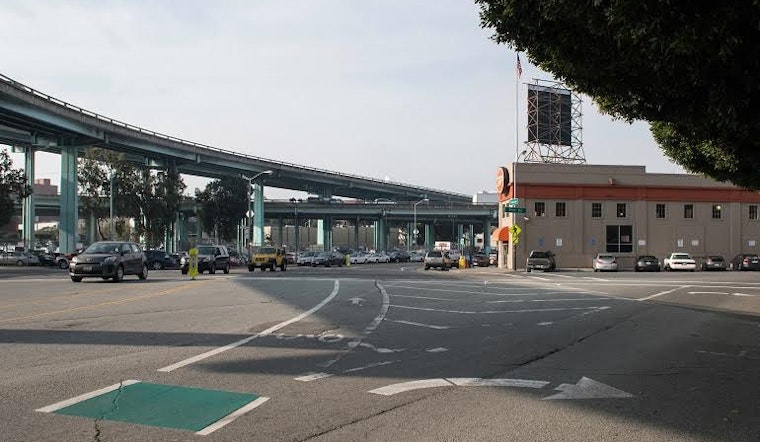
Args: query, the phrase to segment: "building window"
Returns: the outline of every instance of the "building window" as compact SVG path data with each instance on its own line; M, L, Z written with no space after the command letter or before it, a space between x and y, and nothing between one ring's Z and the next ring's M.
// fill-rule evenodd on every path
M689 219L693 219L694 217L694 208L693 204L685 204L684 207L684 218Z
M610 225L606 227L606 252L615 253L631 253L633 250L633 246L632 225Z
M627 215L627 205L624 203L617 203L617 208L616 213L618 218L625 218Z
M602 204L600 203L592 203L591 210L591 214L592 218L601 218L602 216Z
M566 217L566 203L564 202L556 202L555 207L555 216L558 217Z
M749 208L749 220L758 220L758 205L750 205Z
M721 205L712 205L712 218L715 219L721 219L722 217L722 209Z
M545 216L545 203L543 202L535 202L534 206L535 208L534 215L537 217L541 217Z
M660 218L661 219L666 217L666 208L665 204L656 204L656 218Z

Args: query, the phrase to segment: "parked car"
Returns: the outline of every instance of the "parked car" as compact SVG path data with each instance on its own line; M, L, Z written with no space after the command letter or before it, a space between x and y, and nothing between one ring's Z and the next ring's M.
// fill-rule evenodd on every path
M668 257L663 260L663 268L667 271L679 270L696 271L696 262L690 254L681 252L679 253L671 253Z
M345 262L345 258L343 254L339 252L318 252L314 258L311 265L313 266L322 266L329 267L335 265L339 267L343 266Z
M358 252L355 252L351 254L350 261L352 265L355 264L366 264L367 262L367 256Z
M726 270L726 263L723 256L717 255L709 255L705 257L705 260L701 264L701 270L705 271L710 270Z
M555 255L550 251L531 251L529 256L526 261L526 271L530 272L534 270L555 271L556 267Z
M178 264L176 260L172 257L165 251L161 250L148 250L144 252L145 254L149 269L160 270L168 268L177 268Z
M595 272L602 271L618 271L618 264L617 260L615 256L610 254L603 254L601 253L596 255L592 262L592 267Z
M227 275L230 271L230 266L229 253L226 246L216 245L202 245L197 247L198 253L198 270L199 274L207 271L211 274L215 274L217 270L221 269ZM189 255L182 257L180 264L180 270L183 275L189 273Z
M299 266L308 266L312 265L313 260L316 255L316 252L306 251L308 252L303 252L298 256L296 260L296 264Z
M638 272L643 271L651 271L660 272L661 268L659 260L655 256L647 255L642 255L637 258L634 268L634 270Z
M390 262L409 262L410 260L410 256L407 252L402 250L397 250L399 251L393 251L388 254L389 258L390 258Z
M484 254L480 253L477 253L473 255L472 260L472 264L473 266L482 267L486 267L490 266L490 260L488 256Z
M389 255L383 252L378 252L373 254L374 258L373 257L374 261L372 262L381 263L388 263L392 260L391 259Z
M7 265L25 266L38 265L41 263L38 257L30 253L21 251L9 251L7 252L0 252L0 264Z
M103 241L94 243L82 252L73 257L70 263L69 270L70 279L74 282L81 282L84 277L99 277L105 280L111 279L115 282L120 282L125 275L137 275L139 279L144 280L148 277L148 266L146 258L140 245L132 242L114 241Z
M423 262L424 260L425 253L423 252L412 252L410 255L410 262Z
M447 251L434 250L428 252L425 257L424 262L424 269L428 270L431 268L438 268L441 270L448 270L451 268L452 264L450 257Z
M730 265L732 270L740 271L743 270L760 270L760 259L757 255L753 254L737 254L732 260Z

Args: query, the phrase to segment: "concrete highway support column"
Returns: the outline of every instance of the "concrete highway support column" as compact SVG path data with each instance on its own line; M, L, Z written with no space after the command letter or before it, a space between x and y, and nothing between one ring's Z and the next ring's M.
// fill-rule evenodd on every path
M33 249L35 245L35 207L34 192L23 200L23 211L22 230L24 245L26 249ZM24 169L29 185L32 186L35 178L35 152L33 147L29 146L24 148L25 158Z
M321 245L324 251L331 251L333 243L332 218L327 216L323 219L319 219L317 223L317 245Z
M469 239L467 246L472 250L476 249L475 248L474 226L474 225L470 224L469 223L468 236L468 241Z
M375 223L375 240L376 250L381 251L387 251L388 247L389 228L387 220L384 218L380 218Z
M354 225L354 248L355 250L359 250L359 231L360 221L357 217L355 224Z
M85 221L85 229L87 237L87 242L91 244L92 243L98 241L98 232L97 228L98 220L94 213L90 213L90 214Z
M252 244L255 246L260 246L263 244L264 236L264 201L263 186L258 183L252 184L253 192L253 231Z
M284 246L286 245L283 233L284 231L284 219L281 217L278 218L277 233L277 243L275 243L279 246ZM274 244L274 236L272 240Z
M434 226L430 224L424 224L425 244L425 250L432 250L434 246L435 242Z
M406 237L407 251L411 251L413 249L416 237L415 232L414 234L415 227L413 222L408 222L406 228L406 233L407 233Z
M59 236L59 251L62 253L70 253L74 251L77 245L78 239L78 207L77 184L77 162L78 146L64 146L61 150L61 172L60 195Z
M456 238L455 239L458 246L461 251L465 246L464 241L464 226L461 224L457 224L456 234Z
M491 246L490 248L491 240L491 225L490 221L485 221L483 225L484 237L483 235L484 247L484 251L486 255L491 254Z

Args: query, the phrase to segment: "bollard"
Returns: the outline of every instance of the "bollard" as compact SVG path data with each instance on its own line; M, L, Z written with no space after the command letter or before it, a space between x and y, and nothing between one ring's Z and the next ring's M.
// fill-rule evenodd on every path
M198 276L198 249L194 247L189 250L188 273L193 281Z

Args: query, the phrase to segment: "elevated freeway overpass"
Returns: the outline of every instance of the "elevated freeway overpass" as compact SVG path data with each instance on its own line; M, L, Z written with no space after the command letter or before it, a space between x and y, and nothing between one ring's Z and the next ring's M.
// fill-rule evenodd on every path
M465 194L308 167L239 153L185 140L128 124L84 109L48 95L0 74L0 142L25 153L24 169L31 182L34 178L34 152L39 151L61 154L60 238L62 251L72 251L76 241L78 206L76 183L77 171L77 159L86 147L100 147L126 153L130 159L147 167L168 169L174 168L181 173L211 178L226 176L252 176L268 170L272 173L262 176L254 185L254 242L261 241L266 210L263 195L263 186L267 186L313 193L323 198L338 196L367 200L386 199L402 203L428 198L433 205L469 204L471 197ZM34 233L35 195L24 201L23 220L25 241L32 242Z

